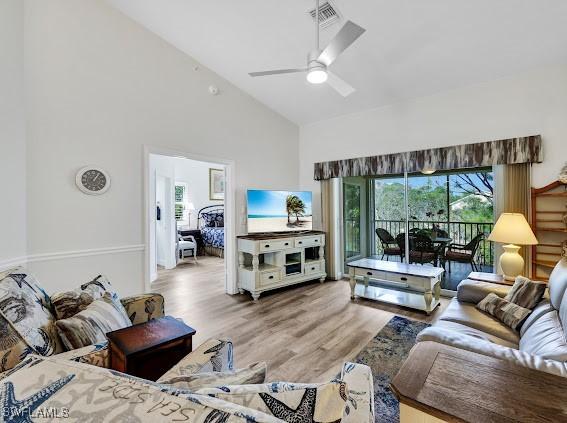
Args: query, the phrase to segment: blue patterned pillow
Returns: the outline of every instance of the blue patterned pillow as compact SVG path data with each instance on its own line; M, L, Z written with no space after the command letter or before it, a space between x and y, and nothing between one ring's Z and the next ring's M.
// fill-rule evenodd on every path
M52 312L52 305L50 299L35 277L22 268L15 268L0 273L0 372L10 369L29 354L35 354L47 356L64 352L55 324L56 320Z
M208 227L224 227L224 212L212 212L208 213L202 213L202 217L205 222L205 226Z

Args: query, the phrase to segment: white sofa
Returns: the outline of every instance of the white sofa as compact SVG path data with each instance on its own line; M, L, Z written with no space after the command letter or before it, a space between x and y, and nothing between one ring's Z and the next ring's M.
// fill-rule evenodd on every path
M563 258L556 266L550 276L548 287L545 297L535 308L517 332L475 307L488 293L493 292L502 297L512 288L508 286L469 280L462 281L458 286L457 297L453 299L438 321L418 335L417 341L434 341L494 357L511 361L523 366L562 376L567 378L567 259Z

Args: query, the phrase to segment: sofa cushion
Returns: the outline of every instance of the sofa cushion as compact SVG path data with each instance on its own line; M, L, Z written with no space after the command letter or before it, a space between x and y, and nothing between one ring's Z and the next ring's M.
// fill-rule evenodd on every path
M489 315L477 309L475 304L460 302L455 298L453 298L439 320L454 322L477 329L505 340L511 343L519 344L519 336L518 332L505 325Z
M0 368L9 368L31 353L46 356L59 353L64 350L55 325L55 318L52 313L50 299L34 277L21 268L0 272Z
M567 259L564 258L557 263L557 264L550 275L548 284L550 300L553 307L557 310L559 310L564 294L567 289Z
M440 320L434 324L434 327L454 331L454 332L476 338L485 341L512 348L518 348L518 343L514 343L471 327L463 325L459 323L448 321Z
M102 342L73 350L67 351L57 355L58 359L70 360L105 368L110 368L110 360L108 348L108 341L104 341Z
M158 379L158 382L176 377L189 375L197 373L233 371L233 345L231 340L225 340L209 339L185 357Z
M111 284L105 276L100 275L92 280L81 285L77 288L71 291L57 293L51 296L51 300L57 319L66 319L73 316L83 310L94 301L100 298L107 292L118 298L118 297Z
M264 384L267 371L267 366L265 362L256 362L244 368L232 371L216 372L196 373L188 375L173 377L169 379L160 379L159 383L165 384L177 388L195 391L205 388L210 388L227 385L260 384Z
M212 397L200 396L114 371L54 357L47 358L30 356L17 371L11 373L0 382L0 392L7 394L3 399L9 402L0 420L13 421L32 421L27 413L37 413L43 410L52 410L60 414L58 418L36 419L41 421L100 422L138 422L167 423L179 421L198 423L247 423L251 422L266 423L282 423L278 419L247 407L229 403Z
M529 315L521 326L520 331L520 336L523 336L529 327L538 319L545 314L553 310L550 302L548 299L544 299L535 307L530 315Z
M546 283L532 281L526 277L518 276L512 288L505 297L506 300L519 306L531 310L541 301L547 287Z
M512 287L504 285L466 279L459 283L457 290L457 299L462 302L466 302L476 304L486 297L490 293L494 293L500 297L505 297Z
M501 359L507 361L529 368L564 377L567 377L567 364L563 362L548 360L536 355L531 354L512 348L485 341L450 330L445 329L435 326L424 329L417 337L418 342L422 342L433 341L465 350Z
M346 383L348 388L347 402L342 422L347 423L375 423L374 386L373 376L370 367L363 364L347 362L343 366L340 380Z
M113 298L111 294L107 293L102 297L96 300L87 306L87 308L70 318L58 320L56 324L65 347L69 350L85 347L93 344L100 343L106 340L106 333L116 330L131 326L131 322L128 317L124 308L119 301Z
M211 396L232 403L246 406L291 423L298 422L340 422L345 410L348 388L343 381L334 381L329 383L317 384L296 384L277 382L260 385L243 385L201 389L195 394Z
M517 329L531 312L530 309L522 307L519 305L511 302L504 298L500 298L496 294L492 293L486 296L482 301L478 303L476 307L480 310L485 312L496 318L496 319L513 329Z
M554 310L545 314L538 319L526 330L519 343L520 350L530 354L541 356L542 358L566 362L567 360L567 341L556 310Z

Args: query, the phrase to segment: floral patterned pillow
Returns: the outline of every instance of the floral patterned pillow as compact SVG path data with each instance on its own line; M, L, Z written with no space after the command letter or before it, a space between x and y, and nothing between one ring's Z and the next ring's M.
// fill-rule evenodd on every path
M41 287L36 279L22 268L17 268L0 273L0 372L11 368L30 354L36 354L47 356L60 353L64 350L55 326L55 321L49 296Z
M81 311L85 310L91 303L98 299L103 297L108 292L117 300L118 296L114 290L109 280L101 274L92 280L81 285L77 288L71 291L58 293L51 296L51 300L56 316L58 320L70 318Z
M224 213L222 212L211 212L207 213L202 213L202 217L205 223L206 228L207 227L224 227Z

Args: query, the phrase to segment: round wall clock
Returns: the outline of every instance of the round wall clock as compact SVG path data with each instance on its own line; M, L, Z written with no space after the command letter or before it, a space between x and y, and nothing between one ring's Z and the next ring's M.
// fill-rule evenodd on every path
M76 177L76 183L79 189L86 194L95 195L99 195L104 193L110 188L110 177L107 172L100 168L93 166L86 166L78 171Z

